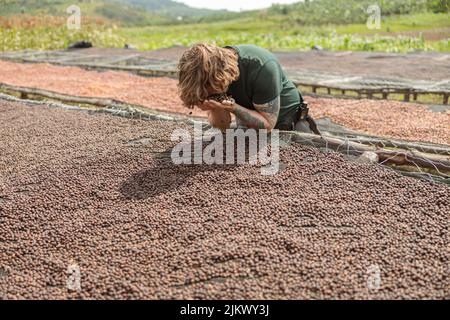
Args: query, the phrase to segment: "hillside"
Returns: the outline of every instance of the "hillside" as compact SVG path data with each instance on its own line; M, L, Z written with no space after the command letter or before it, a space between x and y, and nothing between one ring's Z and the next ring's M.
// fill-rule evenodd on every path
M200 9L191 7L183 3L170 0L116 0L136 7L141 7L146 9L148 11L159 14L174 17L202 17L212 15L219 13L225 13L227 10L220 10Z
M74 4L80 6L83 16L98 17L119 22L124 25L132 25L136 26L175 23L178 16L187 17L202 17L216 13L218 11L192 8L184 4L169 0L77 0L2 0L4 3L0 9L0 16L9 16L21 14L38 15L65 16L67 7Z
M300 2L289 5L274 5L268 10L268 14L273 15L281 15L286 17L291 21L301 24L315 25L328 24L338 24L365 23L368 17L371 13L367 11L370 6L377 5L381 8L381 19L394 15L404 15L430 11L435 13L442 12L448 12L450 5L450 0L352 0L305 0L304 2Z
M290 4L274 4L269 8L261 10L238 12L228 12L224 13L216 12L215 14L202 17L194 17L190 19L199 22L213 22L227 20L247 18L264 20L269 19L276 20L283 23L293 25L343 25L359 23L360 24L365 23L371 14L368 10L369 6L378 5L381 9L381 19L384 20L392 16L409 15L428 12L437 13L448 13L450 9L450 0L305 0Z
M7 2L0 9L0 51L9 51L33 48L41 50L65 48L68 44L81 39L89 40L97 46L122 47L124 43L132 44L141 50L151 50L179 45L188 46L201 41L215 42L220 45L226 45L230 43L252 43L274 50L307 50L314 46L319 46L328 50L339 50L405 52L421 50L426 51L450 51L450 21L448 11L450 0L317 0L289 5L275 5L268 9L239 12L212 11L206 16L185 16L179 20L174 8L170 14L164 12L171 5L175 5L173 1L163 0L149 0L147 9L138 6L140 0L0 0ZM61 27L67 20L66 8L74 2L80 6L84 17L93 17L97 19L84 19L84 27L76 32ZM380 29L369 29L366 24L368 18L367 7L373 3L379 3L382 9ZM176 9L185 10L186 6L182 5Z

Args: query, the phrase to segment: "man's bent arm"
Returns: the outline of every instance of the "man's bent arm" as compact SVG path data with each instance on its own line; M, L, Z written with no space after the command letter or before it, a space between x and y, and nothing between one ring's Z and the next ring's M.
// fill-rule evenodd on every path
M248 128L259 129L263 129L272 130L276 125L280 108L280 97L278 96L273 100L267 103L261 105L257 104L253 104L256 110L250 110L243 107L237 104L233 106L232 113L244 123Z

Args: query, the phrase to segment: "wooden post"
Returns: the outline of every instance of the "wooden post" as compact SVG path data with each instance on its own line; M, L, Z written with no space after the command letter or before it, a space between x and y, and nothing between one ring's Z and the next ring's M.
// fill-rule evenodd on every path
M449 94L444 94L443 97L443 104L446 105L448 104L449 98Z
M409 102L410 100L410 93L409 92L405 92L404 96L404 100L405 102Z
M320 136L312 134L296 132L291 132L292 137L292 141L307 145L311 145L317 147L325 147L345 154L360 155L367 151L375 152L379 157L380 161L384 163L390 163L398 165L411 165L422 168L430 168L444 171L444 173L448 172L450 165L450 157L446 155L430 154L413 150L394 149L389 149L366 145L361 143L351 141L334 136L328 135L324 135Z

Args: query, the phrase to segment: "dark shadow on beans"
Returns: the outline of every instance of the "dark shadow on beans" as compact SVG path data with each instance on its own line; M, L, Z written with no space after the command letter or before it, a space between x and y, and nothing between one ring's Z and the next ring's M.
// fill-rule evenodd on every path
M135 173L121 184L119 189L121 193L125 198L130 199L144 200L148 198L157 196L171 190L179 188L188 183L190 179L201 173L211 171L222 171L235 170L239 165L224 164L174 164L171 158L172 147L154 156L155 164L150 168L144 169ZM248 145L246 145L245 161L248 162ZM203 151L205 146L208 142L203 142ZM194 150L193 144L191 144L191 150ZM193 163L193 157L191 157L191 163ZM226 149L224 145L224 154ZM236 157L236 149L235 151L235 159Z
M154 167L142 170L133 174L130 178L123 182L120 187L120 191L125 198L132 199L142 200L162 194L171 190L179 188L186 184L190 178L192 178L198 174L206 171L231 170L237 166L231 165L217 165L195 164L185 164L175 165L170 158L162 160Z

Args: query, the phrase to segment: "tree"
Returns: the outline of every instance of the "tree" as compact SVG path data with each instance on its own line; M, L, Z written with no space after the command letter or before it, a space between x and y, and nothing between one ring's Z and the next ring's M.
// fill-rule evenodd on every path
M450 12L450 0L428 0L427 2L427 6L429 10L430 10L434 13L445 13Z

